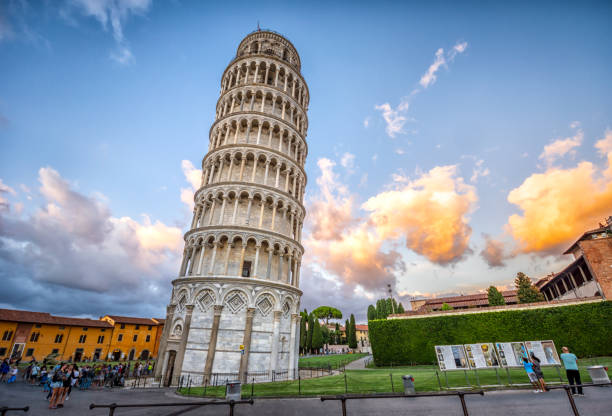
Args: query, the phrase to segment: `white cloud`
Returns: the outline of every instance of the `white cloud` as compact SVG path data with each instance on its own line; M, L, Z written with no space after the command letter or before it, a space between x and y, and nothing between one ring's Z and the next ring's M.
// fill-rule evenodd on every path
M148 11L151 4L151 0L68 0L68 7L77 9L82 14L87 17L93 17L101 24L104 30L107 30L110 25L117 49L110 54L111 59L122 65L130 65L134 60L133 55L128 45L124 35L124 26L129 17L133 15L143 15ZM63 13L69 19L67 12Z
M192 186L189 188L181 188L181 193L180 200L184 203L189 207L190 211L194 209L194 193L200 188L202 180L202 169L196 169L191 161L187 160L182 160L181 164L182 170L186 180Z
M408 102L403 102L394 110L389 103L385 103L381 105L376 105L374 109L381 111L384 119L386 123L386 131L390 138L394 138L397 134L404 133L404 125L408 119L404 113L408 110Z
M366 117L363 122L364 128L368 128L369 127L370 117Z
M448 62L452 62L457 54L461 54L466 50L468 45L467 42L458 42L445 56L443 48L440 48L436 51L434 61L420 79L419 83L423 88L427 88L431 85L434 84L437 78L436 74L441 66L446 66Z
M551 166L556 160L566 155L566 154L575 155L575 151L574 149L580 146L584 138L584 134L582 130L578 130L574 136L555 140L544 147L544 149L538 158L544 160L547 164L547 166Z
M485 161L481 159L477 161L476 160L475 166L474 166L470 180L473 184L477 182L479 177L484 177L488 176L490 173L490 169L483 166L484 162Z
M346 172L352 173L354 172L355 164L354 166L355 159L355 155L347 152L345 153L344 153L341 159L341 165L348 171Z
M600 155L605 156L611 152L612 152L612 130L610 129L606 129L605 133L603 138L596 142L595 146L600 154Z
M7 194L16 195L16 193L14 189L4 183L2 179L0 177L0 212L4 211L8 211L10 208L10 204L8 200L3 196L3 194Z

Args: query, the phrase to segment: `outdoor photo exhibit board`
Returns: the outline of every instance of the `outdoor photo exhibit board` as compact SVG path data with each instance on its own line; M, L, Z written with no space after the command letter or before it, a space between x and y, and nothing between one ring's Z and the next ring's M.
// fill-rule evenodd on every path
M480 343L478 344L467 344L464 346L468 360L469 366L474 369L499 367L499 363L492 343Z
M439 366L442 371L455 370L468 369L469 367L465 351L463 345L446 345L444 346L435 346L436 354Z
M540 360L540 365L560 365L560 360L558 355L553 340L548 340L546 341L525 341L525 347L529 353L533 352L536 357Z
M524 344L521 342L507 342L503 343L495 343L501 366L506 367L523 367L522 357L526 355L526 350Z

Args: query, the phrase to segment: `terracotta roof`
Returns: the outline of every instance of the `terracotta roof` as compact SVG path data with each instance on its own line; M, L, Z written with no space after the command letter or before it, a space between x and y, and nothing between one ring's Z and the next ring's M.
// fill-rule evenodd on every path
M108 322L83 318L78 318L55 316L48 313L5 309L0 309L0 321L6 321L30 323L43 324L49 324L69 326L96 327L100 327L107 328L112 327Z
M360 325L356 324L355 326L356 330L364 331L368 331L368 325Z
M486 292L470 295L456 296L439 298L429 299L417 310L420 311L424 311L433 309L437 307L440 307L445 303L452 307L477 306L483 306L488 305L488 294ZM518 302L517 294L516 290L501 291L504 298L507 303L514 303Z
M117 323L133 324L138 325L153 325L155 326L159 324L155 320L148 318L129 317L112 315L106 315L104 316L110 318Z
M153 320L158 322L160 326L165 324L165 319L161 318L152 318Z

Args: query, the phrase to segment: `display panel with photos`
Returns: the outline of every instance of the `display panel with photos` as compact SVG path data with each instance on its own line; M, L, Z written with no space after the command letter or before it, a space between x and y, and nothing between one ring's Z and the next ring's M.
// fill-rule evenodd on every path
M452 370L469 369L469 366L464 347L463 345L445 345L443 346L435 346L436 354L439 366L440 369L444 371Z
M492 343L481 343L477 344L468 344L464 345L468 361L470 367L475 369L482 368L490 368L499 367L499 362L494 347Z
M521 342L507 342L503 343L495 343L496 348L499 358L501 366L506 367L522 367L522 357L526 355L526 350L524 344Z
M533 352L536 357L540 360L540 365L560 365L560 359L557 352L553 340L548 340L546 341L525 341L525 347L529 353Z

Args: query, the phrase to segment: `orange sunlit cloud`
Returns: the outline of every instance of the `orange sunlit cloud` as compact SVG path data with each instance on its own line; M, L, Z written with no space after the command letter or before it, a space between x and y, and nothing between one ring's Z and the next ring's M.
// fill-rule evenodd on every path
M612 214L612 132L607 130L604 138L598 141L595 146L601 154L607 158L607 166L601 169L589 161L581 161L577 166L570 168L549 167L544 173L532 174L520 186L509 193L507 201L519 207L522 213L510 216L505 230L516 240L520 253L536 252L556 254L587 230L593 228L606 217Z

